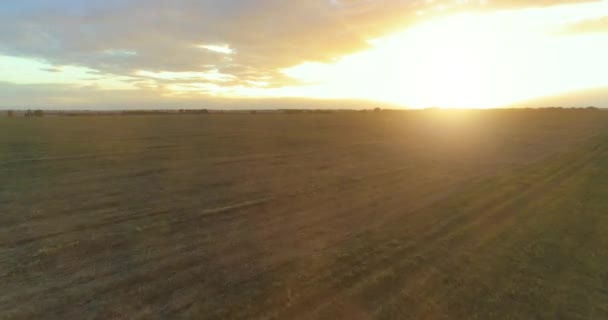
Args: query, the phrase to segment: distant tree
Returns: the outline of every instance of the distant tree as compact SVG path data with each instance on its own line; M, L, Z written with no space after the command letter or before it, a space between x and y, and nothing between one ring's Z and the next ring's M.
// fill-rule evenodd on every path
M33 116L36 117L42 117L44 116L44 112L41 110L36 110L33 112Z
M298 109L283 109L282 112L286 114L295 114L302 113L302 110ZM319 111L318 109L317 111Z
M257 112L256 110L252 110L251 109L250 114L254 115L258 113Z
M585 109L590 110L598 110L598 108L594 106L589 106Z
M8 110L7 113L7 117L11 117L10 118L14 117L14 111L12 110Z
M25 113L25 117L33 117L34 113L30 110L27 110Z
M382 111L382 109L378 107L376 107L375 109L374 107L374 112L378 112Z

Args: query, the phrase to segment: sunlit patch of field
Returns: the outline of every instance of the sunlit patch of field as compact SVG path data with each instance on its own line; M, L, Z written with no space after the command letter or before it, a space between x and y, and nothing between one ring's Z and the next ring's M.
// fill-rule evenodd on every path
M349 112L329 114L230 114L170 116L62 117L0 119L0 318L79 318L330 319L453 319L608 318L608 113L602 111L536 110L488 110L484 111L417 111Z

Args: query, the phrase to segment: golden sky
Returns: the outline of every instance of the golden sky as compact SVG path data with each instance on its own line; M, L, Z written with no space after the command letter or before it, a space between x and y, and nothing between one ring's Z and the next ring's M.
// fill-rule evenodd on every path
M67 0L26 0L0 4L0 109L27 106L59 108L152 107L198 106L228 99L250 104L252 98L283 98L358 99L386 102L405 107L440 107L485 108L518 105L548 97L567 96L568 105L608 105L608 1L442 0L297 0L291 1L269 0L212 1L206 0L115 0L93 1Z

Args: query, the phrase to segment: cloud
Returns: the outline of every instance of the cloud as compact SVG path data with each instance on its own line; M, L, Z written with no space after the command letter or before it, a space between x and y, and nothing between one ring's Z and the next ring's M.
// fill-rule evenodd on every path
M62 70L61 68L54 67L50 67L52 68L41 68L40 70L47 72L55 73L59 73L63 71Z
M263 83L265 87L277 87L297 83L279 71L308 61L331 62L344 55L368 48L368 41L392 31L420 21L420 15L438 15L463 9L484 10L520 7L533 7L569 3L588 2L577 0L551 0L535 1L513 0L478 1L448 0L375 0L224 0L129 0L22 0L1 4L0 9L0 54L46 60L53 65L74 65L96 70L100 73L153 79L161 84L180 80L149 77L163 72L207 74L211 72L227 75L233 85L251 85ZM216 83L217 79L203 77L197 81ZM192 82L190 77L183 82Z
M561 31L566 34L574 34L593 33L597 33L608 32L608 16L604 17L584 20L573 23L567 24Z
M388 108L394 108L394 105L369 101L355 100L345 100L337 101L313 99L290 98L238 99L219 99L203 95L181 96L166 95L162 88L143 88L139 90L101 90L95 86L76 86L61 84L37 84L19 85L0 81L0 100L4 102L0 106L0 110L18 109L17 110L33 109L60 110L111 109L168 109L191 108L226 109L282 109L286 108L309 109L327 108L332 109L356 109L365 108L369 109L377 107Z
M151 107L157 104L167 100L162 94L162 90L151 89L129 90L101 90L98 86L92 85L79 86L64 84L14 84L6 82L0 82L0 101L2 101L1 109L22 109L33 108L56 109L70 108L75 109L81 108L112 107L118 108L132 105L136 106L139 105Z
M533 107L565 107L569 108L574 107L580 108L581 107L594 106L600 108L608 108L608 87L599 87L590 89L573 91L557 95L547 96L549 97L543 97L520 103L518 103L518 106Z

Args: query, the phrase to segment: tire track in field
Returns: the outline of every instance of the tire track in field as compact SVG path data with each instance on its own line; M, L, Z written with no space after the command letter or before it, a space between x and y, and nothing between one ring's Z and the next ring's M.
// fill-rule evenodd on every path
M359 255L362 257L363 257L363 255ZM369 252L364 252L367 253Z
M571 170L567 170L564 174L560 174L556 177L560 180L556 181L565 181L571 178L576 178L578 172L586 169L586 162L583 162L583 164L574 168ZM534 189L539 191L541 190L545 191L547 186L555 189L559 187L551 183L556 180L551 180L538 186ZM474 230L475 224L481 225L483 223L481 222L475 221L474 225L469 226L460 232L463 236L465 236L472 233L470 232ZM500 207L495 209L493 214L487 219L489 219L497 214L502 214L510 210ZM425 265L434 265L436 262L431 261L423 263ZM530 199L531 200L536 198L534 195L539 193L533 192ZM456 255L458 251L452 250L452 255ZM481 232L482 236L488 233ZM514 202L507 202L511 205ZM514 222L512 218L510 222ZM504 223L500 226L504 227ZM456 239L452 239L449 241L453 241ZM416 290L411 291L416 293ZM482 242L487 240L481 240Z
M231 255L228 252L232 251L228 249L226 250L220 250L222 251L218 252L218 256L221 255ZM241 244L235 244L235 247L238 248L242 246ZM187 270L182 270L179 272L183 273L187 273Z
M454 227L461 224L463 216L456 216L450 221L432 229L430 233L427 232L422 238L413 239L409 244L404 247L400 247L393 253L385 254L384 258L376 263L368 261L365 263L372 266L364 269L348 278L341 278L336 274L332 273L325 278L312 281L315 283L319 282L324 283L333 279L336 284L330 286L329 292L338 292L340 288L346 287L350 284L357 285L356 279L368 279L373 278L375 273L393 268L391 264L395 261L400 261L408 256L420 255L425 252L430 252L435 248L438 243L452 241L467 231L472 229L475 224L480 223L477 220L467 223L468 228L460 229ZM535 184L518 195L504 195L503 203L495 211L490 213L485 220L488 220L495 216L503 214L508 207L506 204L513 203L513 196L517 199L533 199L539 191L545 190L549 187L555 188L559 187L556 183L564 180L573 175L602 154L605 150L596 148L594 152L581 159L569 163L550 174L543 180ZM305 313L310 306L326 306L331 302L320 303L327 298L327 294L321 294L313 301L308 301L302 302L303 307L290 307L296 309L287 313L287 317L294 316ZM476 209L471 208L465 216L471 217L479 215ZM418 250L411 251L416 245L424 242L425 247L419 247ZM482 208L493 202L481 201ZM377 245L376 247L386 247ZM416 252L421 250L425 251L423 252ZM385 266L389 263L388 267Z
M236 256L232 259L233 263L243 263L247 264L247 261L255 261L260 257L250 256L246 256L242 257ZM254 273L251 276L241 282L238 286L243 286L249 283L258 281L259 275ZM325 250L331 247L339 245L335 243L331 243L331 244L323 246L322 248L319 248L319 250ZM236 244L234 250L242 250L243 244ZM268 268L274 269L273 266L274 263L267 263ZM308 237L314 237L316 234L309 234ZM274 273L280 273L280 270L275 270ZM304 239L299 239L296 241L307 241ZM195 301L191 301L190 306L194 304ZM231 252L230 249L226 249L226 252ZM357 235L349 234L349 237ZM225 253L223 254L231 256L231 254ZM343 239L339 241L347 241ZM273 238L277 238L274 235ZM251 299L251 297L248 298Z
M504 209L500 207L493 211L500 212L498 213L503 212L504 212ZM460 232L465 236L468 234L472 234L471 233L467 233L467 230L466 229ZM545 189L545 187L544 187L540 187L538 188ZM469 228L470 230L468 231L473 231L471 230L473 229ZM512 204L515 202L510 203ZM454 240L453 238L452 240ZM483 232L482 233L483 235Z
M18 246L67 234L85 231L94 231L104 227L127 222L132 222L138 220L147 220L150 218L161 215L169 215L174 211L185 210L179 207L175 208L161 206L163 200L156 200L156 204L147 202L144 207L138 208L135 206L126 207L120 204L118 199L111 199L80 207L68 209L75 215L82 211L93 211L110 207L121 207L120 211L113 212L110 216L104 215L103 221L95 223L85 223L73 226L69 229L56 232L38 235L34 237L26 238L18 240L13 238L7 242L0 243L0 246ZM238 207L243 204L258 205L272 200L276 197L262 197L262 198L251 200L245 200L241 203L226 205L219 207L200 210L195 216L187 218L173 218L171 223L183 223L191 221L193 219L200 219L212 212L221 213L235 212ZM280 196L290 198L316 192L317 188L296 191ZM153 213L146 212L151 206L156 208ZM52 219L58 219L57 215L53 215ZM130 212L142 212L140 213L132 213ZM387 173L381 173L382 176ZM61 214L64 216L70 214ZM277 217L282 215L273 215ZM165 207L165 209L157 209Z
M114 220L115 221L111 221L107 224L112 225L114 225L118 222ZM163 214L165 210L160 210L162 211L158 214ZM82 229L83 228L79 228L79 229L79 231L83 231L81 230L80 229ZM234 209L238 209L236 208L231 208ZM243 210L238 210L241 211ZM180 221L183 222L185 221Z
M240 163L245 161L271 159L283 159L300 158L306 156L310 156L318 153L318 150L313 150L297 153L259 154L244 156L223 157L206 159L202 160L203 163L218 165L231 162ZM130 170L120 175L109 176L104 172L93 177L86 175L87 179L96 183L100 183L102 178L105 180L113 180L120 179L124 180L133 178L134 174L139 176L143 173L170 173L173 175L177 175L189 172L192 168L188 168L193 164L188 163L188 166L169 171L169 168L163 167L160 168L156 167L141 170L134 172ZM46 212L41 212L36 216L29 216L27 222L29 225L31 221L42 220L55 220L59 217L66 216L71 216L80 213L77 211L89 211L100 206L106 206L107 204L98 202L92 205L94 207L85 206L81 208L71 208L72 210L67 211L60 209L66 213L62 214L55 214L50 218ZM72 178L69 183L69 187L75 184L86 184L88 180L75 181ZM22 222L14 222L9 224L3 223L3 228L11 228L11 227ZM339 149L343 149L347 150L353 146L360 145L356 143L354 144L340 147ZM180 194L189 190L174 190ZM47 199L38 199L39 202L47 201ZM200 160L196 165L201 165ZM72 174L79 178L80 175ZM265 178L270 181L273 178ZM118 200L109 200L113 202ZM321 148L318 149L328 151ZM55 186L60 188L60 185ZM199 189L193 189L192 191Z
M342 217L340 216L344 213L340 213L340 215L337 215L340 217Z
M432 280L443 276L441 270L452 270L449 266L456 266L469 253L479 251L482 246L488 246L515 225L525 225L527 221L537 218L529 209L536 207L546 199L553 199L555 195L551 192L561 187L557 186L547 193L538 193L538 197L532 197L530 202L518 206L520 213L510 215L501 220L499 224L483 227L484 221L477 221L460 232L463 236L457 242L461 248L468 247L468 250L451 250L441 257L436 256L421 265L432 267L428 270L421 267L414 270L413 278L421 279L412 286L408 286L390 295L390 299L375 303L372 313L379 318L387 318L387 313L394 312L395 308L402 309L405 302L415 300L415 296L424 296L432 292L439 297L443 296L440 292L447 290L444 284ZM577 181L579 174L588 168L582 168L561 179L560 183L568 183L572 180ZM416 308L408 310L408 314L422 316L417 313L429 311L423 305ZM498 209L494 211L504 215L504 210ZM396 283L406 283L408 279L402 279ZM477 236L474 239L467 235L473 233ZM523 216L522 211L529 213ZM434 309L439 308L435 304ZM444 261L443 265L438 263ZM395 283L394 278L391 283Z

